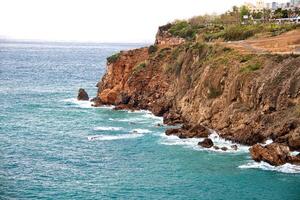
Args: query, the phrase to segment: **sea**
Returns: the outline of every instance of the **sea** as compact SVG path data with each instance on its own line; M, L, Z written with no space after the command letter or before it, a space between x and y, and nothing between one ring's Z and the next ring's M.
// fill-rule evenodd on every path
M285 200L300 200L300 167L288 164L278 167L273 167L266 163L257 163L251 160L247 146L238 145L238 151L229 149L233 143L224 140L215 132L210 136L219 147L225 146L229 148L227 152L201 148L196 144L203 139L180 139L174 136L167 136L163 133L168 126L157 126L162 123L162 118L154 116L148 111L115 111L112 106L93 107L90 102L76 101L78 88L85 88L91 98L96 96L97 90L96 85L106 71L106 57L120 51L141 47L148 44L120 44L8 41L0 41L0 199L135 199L234 200Z

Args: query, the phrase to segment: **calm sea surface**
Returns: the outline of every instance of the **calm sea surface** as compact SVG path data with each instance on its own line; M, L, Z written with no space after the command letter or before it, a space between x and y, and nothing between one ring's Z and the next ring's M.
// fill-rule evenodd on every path
M146 112L113 111L110 107L94 108L87 102L79 102L75 100L78 88L84 87L92 98L96 95L96 84L105 71L106 57L120 50L135 48L144 45L116 44L40 43L16 42L1 42L0 47L0 199L192 199L241 199L300 200L300 169L291 165L275 168L263 163L257 164L251 161L246 147L240 146L237 152L223 152L207 151L196 146L199 139L180 140L175 137L166 137L163 133L165 128L155 126L163 120ZM221 146L230 146L231 144L213 136L215 142Z

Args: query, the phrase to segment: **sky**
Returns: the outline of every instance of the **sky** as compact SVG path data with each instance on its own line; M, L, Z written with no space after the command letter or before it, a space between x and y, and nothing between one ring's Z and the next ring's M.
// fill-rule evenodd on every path
M228 10L234 5L239 5L244 4L245 0L0 0L0 38L13 39L38 40L53 41L70 41L93 42L153 42L158 26L174 21L176 19L186 19L198 15L216 13L221 13ZM253 0L246 0L248 2L256 2Z

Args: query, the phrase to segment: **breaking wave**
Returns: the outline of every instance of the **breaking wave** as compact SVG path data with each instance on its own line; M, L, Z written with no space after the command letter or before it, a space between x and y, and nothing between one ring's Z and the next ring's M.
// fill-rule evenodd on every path
M92 106L92 102L88 101L80 101L75 98L71 98L63 100L63 102L69 103L77 106L81 108L95 108Z
M181 139L176 136L168 136L163 133L164 134L161 134L160 144L167 145L179 145L199 151L211 151L224 153L226 152L231 153L244 152L248 152L249 147L244 145L239 144L228 141L220 137L219 136L215 131L212 131L212 134L208 137L213 141L214 145L214 146L218 146L219 148L226 147L227 149L228 150L224 151L220 149L208 148L204 148L198 145L199 142L204 140L204 138L193 138ZM230 146L235 145L237 146L237 150L235 150Z
M136 138L141 137L144 135L142 134L124 134L122 135L101 135L89 136L88 139L89 141L93 141L97 140L104 141L119 140L126 139L132 139Z
M150 133L153 132L147 129L133 129L132 132L143 133Z
M283 173L300 173L300 166L296 165L289 164L289 163L279 166L273 166L265 162L259 162L251 161L246 164L238 166L238 168L245 169L259 169L264 170L275 171Z
M95 107L93 106L93 102L89 101L80 101L75 98L68 98L70 99L65 99L62 101L76 106L82 108L96 108L109 109L113 109L115 106L104 105L99 107Z
M95 127L94 130L97 131L117 131L122 130L125 128L119 127L107 127L101 126L99 127Z

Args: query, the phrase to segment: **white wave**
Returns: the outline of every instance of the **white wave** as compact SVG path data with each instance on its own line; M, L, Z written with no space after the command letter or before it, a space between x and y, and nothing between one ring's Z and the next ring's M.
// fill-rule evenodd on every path
M124 134L122 135L100 135L90 136L89 135L88 140L92 141L96 140L105 141L115 140L128 139L132 139L136 138L141 137L144 135L142 134Z
M104 109L108 109L111 110L115 108L115 106L113 105L102 105L96 108Z
M88 101L80 101L75 98L71 98L63 100L65 102L71 103L81 108L95 108L92 106L92 102Z
M171 146L175 145L179 145L190 148L195 149L198 147L199 138L193 138L185 139L181 139L176 136L168 136L163 133L161 135L160 144Z
M264 146L268 145L274 142L273 141L272 139L271 139L269 139L265 141L266 142L260 145Z
M233 142L229 140L225 140L225 139L220 137L217 133L216 131L211 130L212 134L208 136L213 141L214 145L220 147L220 148L225 147L229 150L226 151L231 152L249 152L249 146L243 145L236 143ZM236 145L238 149L236 150L232 149L231 145ZM225 152L221 150L222 149L217 150L213 149L214 151L218 151Z
M124 122L135 123L139 123L143 121L144 121L144 119L136 117L131 117L127 118L121 118L123 119L117 118L110 118L107 120L111 121Z
M147 129L133 129L132 132L143 133L150 133L153 132Z
M209 137L213 142L215 147L216 146L217 146L221 149L216 149L212 147L210 148L205 148L198 145L199 142L204 140L204 138L193 138L181 139L176 136L168 136L164 134L164 133L159 136L161 136L160 143L164 145L181 145L187 148L190 148L194 150L201 151L211 151L225 153L236 153L247 152L249 151L249 147L244 145L242 145L228 141L220 137L219 136L215 131L212 131L212 133ZM235 150L230 146L235 145L237 146L237 150ZM221 150L222 147L226 147L228 149L225 151Z
M250 161L249 163L242 165L238 166L238 168L245 169L260 169L264 170L275 171L285 173L300 173L300 166L298 165L293 165L288 163L280 166L273 166L265 162L260 162Z
M155 114L150 113L146 113L146 114L142 116L147 119L155 120L155 123L161 123L162 125L163 121L163 117L159 117L154 115Z
M298 156L296 155L300 154L300 152L298 151L292 151L289 153L293 156Z
M70 98L68 99L64 99L63 102L71 103L79 107L84 108L96 108L105 109L109 109L111 110L115 108L115 106L111 105L103 105L98 107L94 107L93 104L94 103L89 100L90 101L80 101L75 98Z
M122 130L125 128L119 127L104 127L100 126L102 127L95 127L94 130L97 131L117 131Z

